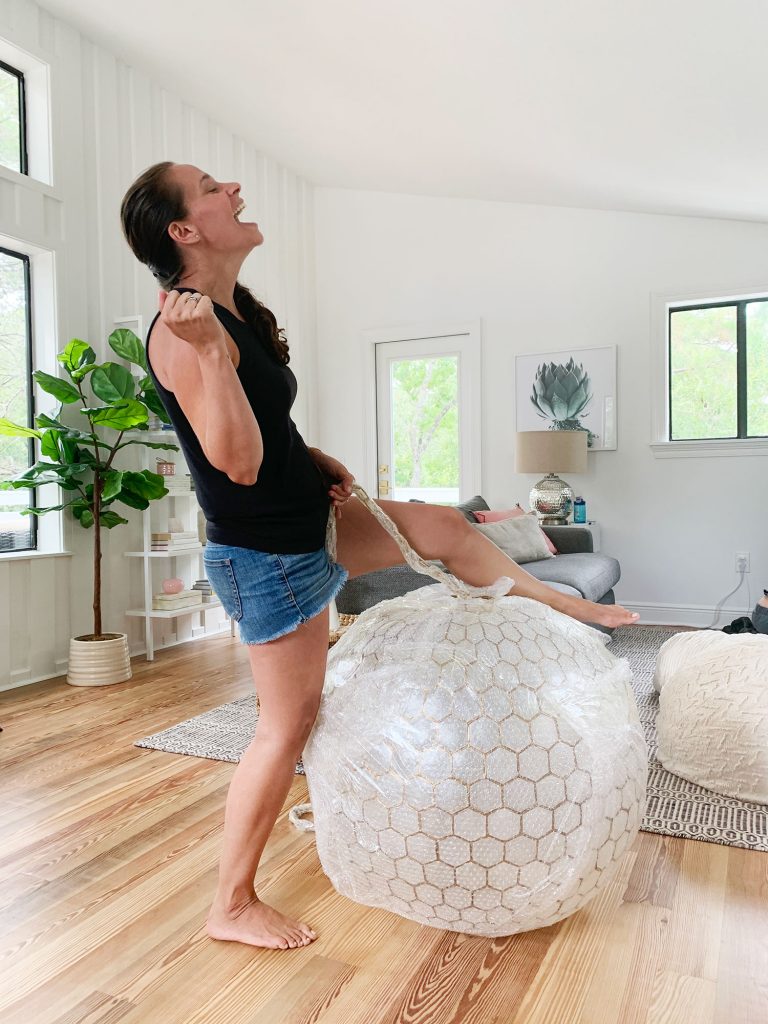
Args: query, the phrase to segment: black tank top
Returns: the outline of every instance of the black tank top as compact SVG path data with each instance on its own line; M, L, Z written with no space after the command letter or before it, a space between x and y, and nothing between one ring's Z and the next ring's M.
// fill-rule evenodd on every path
M240 357L236 372L255 415L262 435L264 455L256 483L252 485L237 484L209 462L196 435L175 396L158 381L149 360L149 338L160 313L154 318L147 334L147 364L149 373L174 428L196 488L196 496L206 518L206 535L210 541L280 554L308 553L323 548L330 504L328 492L330 485L313 460L290 415L297 391L297 380L289 367L280 363L269 342L261 333L217 303L213 303L214 312L239 349ZM240 442L236 434L232 436L233 447Z

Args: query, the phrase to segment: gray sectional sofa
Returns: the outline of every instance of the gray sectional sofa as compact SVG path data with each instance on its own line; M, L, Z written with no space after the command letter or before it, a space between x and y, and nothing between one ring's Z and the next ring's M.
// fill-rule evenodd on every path
M532 575L559 590L580 596L590 601L605 604L615 604L614 588L620 577L620 567L617 559L593 551L592 536L588 529L548 526L543 528L559 552L554 558L525 563L523 568ZM433 584L434 580L413 570L407 564L393 567L366 574L347 581L336 599L337 610L343 614L358 614L381 601L400 596L414 589ZM490 508L480 495L456 506L470 522L476 523L472 511ZM613 630L597 624L598 629L610 634Z

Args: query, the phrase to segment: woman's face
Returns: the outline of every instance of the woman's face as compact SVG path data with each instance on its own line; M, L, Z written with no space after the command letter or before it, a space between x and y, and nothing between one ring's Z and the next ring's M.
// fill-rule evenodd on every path
M205 248L218 253L241 253L245 255L264 240L257 223L239 220L245 205L240 196L240 184L236 182L219 182L196 166L175 164L168 170L174 181L181 187L187 212L187 217L170 225L169 230L174 241L181 244L202 244Z

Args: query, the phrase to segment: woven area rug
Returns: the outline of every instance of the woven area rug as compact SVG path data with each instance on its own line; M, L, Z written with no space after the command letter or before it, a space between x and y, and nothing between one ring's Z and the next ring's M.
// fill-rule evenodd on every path
M653 689L652 680L657 655L662 643L678 631L675 627L663 626L621 627L615 630L608 647L617 657L626 657L633 671L635 694L649 749L649 771L646 813L641 828L648 832L689 838L768 852L768 806L722 796L697 786L665 770L656 757L656 716L658 709L658 696ZM140 740L135 746L236 763L251 740L257 719L255 697L249 696L224 705ZM300 761L296 768L297 773L305 774Z

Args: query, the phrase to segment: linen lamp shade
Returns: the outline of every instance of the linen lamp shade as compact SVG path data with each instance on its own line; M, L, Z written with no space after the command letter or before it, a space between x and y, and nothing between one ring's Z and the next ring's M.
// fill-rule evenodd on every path
M546 430L518 432L516 436L516 470L520 473L584 473L587 469L587 432L579 430L553 431Z

